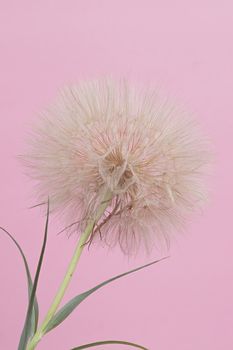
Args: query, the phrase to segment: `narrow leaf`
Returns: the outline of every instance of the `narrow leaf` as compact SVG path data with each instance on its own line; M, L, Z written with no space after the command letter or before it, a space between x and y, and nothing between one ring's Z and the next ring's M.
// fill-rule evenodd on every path
M1 229L14 243L18 249L20 253L23 260L27 277L28 291L28 298L30 301L30 298L32 290L32 280L31 275L27 261L24 253L22 249L18 243L15 239L7 230L2 227L0 227L0 231ZM39 313L39 309L37 299L35 295L33 306L31 321L30 329L29 333L32 334L36 331L38 322Z
M39 277L42 264L45 250L47 241L48 226L49 218L49 201L48 199L47 212L46 222L45 229L43 243L38 263L34 281L32 288L32 290L27 312L26 318L23 330L21 335L20 342L18 348L18 350L25 350L27 345L28 340L30 337L30 326L32 315L33 305L35 298Z
M46 332L47 333L57 326L66 319L77 306L90 295L100 288L115 280L142 269L152 265L159 262L160 261L166 259L167 257L160 259L147 264L134 269L116 276L105 281L91 289L83 293L78 295L73 298L60 309L54 316L49 323L47 327Z
M93 347L101 345L115 344L128 345L133 347L136 348L144 350L148 350L148 349L140 345L134 343L123 341L119 341L111 340L113 341L108 340L110 341L102 341L86 344L82 345L72 349L70 350L81 350L86 349L90 347Z

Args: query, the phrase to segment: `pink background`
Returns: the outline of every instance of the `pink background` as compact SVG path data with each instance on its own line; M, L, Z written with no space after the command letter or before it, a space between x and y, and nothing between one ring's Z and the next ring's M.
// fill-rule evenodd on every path
M203 128L212 140L216 155L214 170L209 180L211 193L210 202L202 215L196 216L184 235L171 247L171 258L155 266L107 286L84 302L80 307L65 323L43 339L37 349L68 349L83 343L104 339L123 339L144 344L151 350L212 350L233 349L233 286L232 183L233 169L232 165L233 59L233 10L232 1L178 0L138 0L14 1L1 1L0 18L0 70L0 114L1 118L0 139L1 178L0 187L0 224L12 232L23 246L34 273L42 238L44 219L38 209L28 209L34 202L31 182L25 177L16 156L24 151L28 123L32 121L38 111L54 98L58 88L71 81L107 74L130 77L141 82L162 85L163 89L183 102L200 119ZM0 236L0 279L1 283L0 300L0 349L16 349L24 317L27 298L25 277L22 263L15 249L6 237ZM67 298L90 287L111 276L154 259L156 255L150 257L140 256L129 261L117 249L112 252L101 248L93 248L82 257L78 272L75 276ZM48 306L64 272L76 240L74 236L68 240L65 235L56 236L58 226L51 221L47 251L38 292L42 316ZM105 346L106 350L121 347Z

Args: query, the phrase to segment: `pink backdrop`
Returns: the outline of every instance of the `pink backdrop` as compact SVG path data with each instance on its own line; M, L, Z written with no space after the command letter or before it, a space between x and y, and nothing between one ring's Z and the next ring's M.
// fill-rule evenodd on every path
M107 286L84 302L80 307L63 325L43 339L37 349L68 349L82 343L109 338L123 339L144 344L151 350L220 350L233 348L233 286L232 183L233 169L232 165L233 87L233 12L232 1L178 0L137 0L15 1L1 1L0 29L0 114L1 118L0 139L1 178L0 187L0 224L12 232L22 245L34 272L41 242L44 220L38 209L27 209L34 204L31 182L24 176L16 156L24 151L26 132L36 113L54 97L59 87L68 82L108 74L131 77L139 81L162 85L164 90L175 96L197 115L203 128L213 141L216 157L213 175L209 178L211 191L210 202L203 214L194 218L185 235L172 245L171 258L155 266ZM5 237L0 236L0 279L1 283L0 300L0 349L16 349L24 317L27 298L25 277L22 263L15 249ZM96 284L104 279L155 258L140 256L129 261L117 249L112 252L95 248L83 255L67 298ZM38 292L42 315L47 308L64 272L76 240L74 236L68 240L65 235L56 236L58 226L51 221L47 251Z

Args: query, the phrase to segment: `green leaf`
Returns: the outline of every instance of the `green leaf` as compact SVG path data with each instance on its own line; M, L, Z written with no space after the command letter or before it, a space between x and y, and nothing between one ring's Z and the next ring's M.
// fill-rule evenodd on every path
M115 280L132 273L147 267L167 258L167 257L160 259L147 264L134 269L116 276L105 281L91 289L83 293L78 295L73 298L60 309L54 316L49 323L46 329L46 333L47 333L56 327L65 320L78 305L90 295L100 288Z
M82 345L72 349L70 350L81 350L86 349L90 347L102 345L112 344L116 344L127 345L140 349L144 350L148 350L148 349L140 345L134 343L123 341L110 340L108 341L102 341L86 344Z
M28 291L28 299L30 300L32 289L32 280L31 275L27 261L24 253L22 249L18 243L15 239L7 230L2 227L0 227L0 231L1 230L11 239L18 249L20 253L23 260L27 277ZM31 323L29 332L30 336L32 334L36 331L38 323L39 311L38 303L36 297L35 295L32 312Z
M26 348L28 341L31 336L30 331L30 327L33 309L33 306L35 298L39 277L42 264L46 245L47 241L48 226L49 218L49 201L48 199L47 212L46 222L45 229L43 243L38 263L34 281L32 288L31 294L28 307L25 321L23 330L21 336L18 348L18 350L26 350Z

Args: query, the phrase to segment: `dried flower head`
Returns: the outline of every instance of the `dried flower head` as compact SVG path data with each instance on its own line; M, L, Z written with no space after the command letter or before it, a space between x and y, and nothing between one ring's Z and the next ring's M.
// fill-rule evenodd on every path
M113 81L109 79L102 79L64 88L54 105L45 110L31 138L31 146L28 153L24 158L29 168L29 173L36 181L40 201L45 201L49 195L52 211L64 214L69 225L76 231L81 231L89 219L95 215L96 211L108 191L111 195L111 199L103 216L96 224L90 240L100 237L110 246L118 242L123 250L128 253L136 249L143 242L147 248L151 246L151 242L158 242L158 237L167 240L168 234L172 229L181 227L185 219L203 200L202 171L207 159L205 141L199 135L198 127L180 110L154 93L137 89L126 82Z

